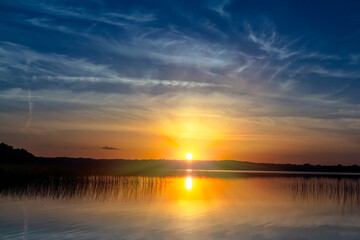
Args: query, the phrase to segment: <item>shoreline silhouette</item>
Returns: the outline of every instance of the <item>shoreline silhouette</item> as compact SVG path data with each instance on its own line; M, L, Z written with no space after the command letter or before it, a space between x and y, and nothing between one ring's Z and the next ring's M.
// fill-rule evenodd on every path
M261 175L268 174L276 176L280 175L284 172L292 172L293 175L303 175L307 173L315 173L332 175L331 173L347 174L352 173L360 173L360 166L356 165L349 166L337 165L319 165L305 164L301 165L293 164L257 163L243 161L227 160L215 160L193 161L190 163L185 160L136 160L112 159L106 160L86 158L80 158L58 157L52 158L35 156L24 149L17 149L4 143L0 143L0 172L5 176L24 174L39 175L71 175L76 176L99 175L128 175L135 176L139 175L144 176L158 176L179 175L178 170L190 169L197 170L204 170L202 173L198 172L199 175L238 175L234 170L250 171L241 173L243 175ZM219 171L229 171L228 173L224 172L210 172L214 170Z

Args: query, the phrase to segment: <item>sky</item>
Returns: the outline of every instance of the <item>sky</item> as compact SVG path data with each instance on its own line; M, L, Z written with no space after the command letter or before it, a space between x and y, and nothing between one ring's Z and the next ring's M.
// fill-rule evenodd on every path
M88 1L14 0L0 2L0 141L18 147L25 148L38 156L55 156L140 159L184 159L187 152L191 152L195 160L224 160L228 159L257 162L331 164L360 164L360 1L116 1L94 0Z

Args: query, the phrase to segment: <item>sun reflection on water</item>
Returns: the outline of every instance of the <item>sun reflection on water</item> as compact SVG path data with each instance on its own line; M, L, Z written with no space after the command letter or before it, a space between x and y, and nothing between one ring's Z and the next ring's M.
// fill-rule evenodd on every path
M186 188L187 190L191 190L192 188L192 179L190 176L186 178Z

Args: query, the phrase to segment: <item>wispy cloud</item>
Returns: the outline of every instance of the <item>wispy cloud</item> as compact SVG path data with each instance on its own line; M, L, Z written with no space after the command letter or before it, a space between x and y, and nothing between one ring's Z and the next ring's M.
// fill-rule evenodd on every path
M155 14L149 13L143 13L136 11L130 13L126 13L112 12L106 11L104 12L99 9L96 14L92 14L88 11L83 8L67 7L61 5L51 4L47 4L45 3L40 5L40 9L38 4L29 4L28 7L32 8L36 8L38 11L42 11L48 14L54 15L62 17L69 17L82 19L116 26L124 26L125 23L129 21L138 22L150 22L156 20Z
M340 69L327 69L323 67L318 66L314 66L309 69L310 72L325 76L329 77L340 78L360 78L360 72L358 71L344 71Z
M248 36L250 40L258 45L260 49L273 56L280 59L281 60L286 59L293 56L298 54L298 51L292 50L291 51L288 46L292 44L294 40L290 42L286 41L286 40L281 38L276 31L272 29L268 32L263 32L259 34L256 34L252 29L251 25L249 24L245 24L245 28L249 31L249 35Z
M289 91L293 89L296 85L297 81L296 83L296 80L292 79L288 79L290 80L287 80L281 83L280 84L281 89L285 91Z
M22 132L27 129L30 125L32 120L33 110L32 112L33 108L33 102L31 100L31 92L29 88L28 93L28 101L27 99L28 105L28 117L27 121L25 125L21 130Z
M111 147L107 146L102 147L103 150L121 150L119 148Z
M156 19L155 15L152 13L145 13L135 12L128 14L123 14L119 13L109 12L110 13L106 13L103 15L123 19L125 19L129 21L140 22L148 22L155 21Z
M217 1L210 5L209 8L210 9L214 11L220 15L224 17L230 17L230 15L224 8L228 5L229 5L231 1L229 0L220 0L222 1Z
M218 44L205 43L205 41L184 35L178 32L157 32L161 36L155 38L153 37L158 34L148 35L141 35L133 37L131 44L125 44L118 42L113 42L103 41L103 46L116 53L123 55L140 57L144 57L170 64L175 64L191 66L212 68L210 67L220 68L224 67L234 62L237 56L236 52L232 52Z
M169 79L157 79L145 75L141 78L123 76L115 70L112 70L110 65L99 64L95 64L84 59L78 59L56 54L44 54L36 52L26 47L17 44L9 43L2 43L0 46L0 51L3 55L0 58L0 65L5 72L4 76L11 75L14 70L19 71L23 71L27 76L31 75L31 81L36 82L42 81L45 87L49 87L49 83L56 83L60 86L65 83L77 83L87 82L90 84L100 83L107 84L114 84L119 83L131 86L161 86L193 88L216 87L225 87L225 85L221 84L197 81ZM32 64L30 68L24 59L31 59ZM96 89L101 90L98 86L91 90L96 91ZM7 81L4 77L2 81ZM69 87L69 84L64 85Z

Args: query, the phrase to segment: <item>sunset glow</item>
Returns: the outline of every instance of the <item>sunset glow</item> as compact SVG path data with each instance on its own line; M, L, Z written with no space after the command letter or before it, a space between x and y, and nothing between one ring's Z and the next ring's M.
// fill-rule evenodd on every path
M0 27L0 141L18 147L25 148L37 156L51 157L64 156L104 159L157 159L232 160L275 163L356 164L360 154L360 142L358 138L360 130L360 98L358 92L360 81L360 46L357 33L358 23L356 1L328 6L320 13L305 14L301 9L323 9L322 3L285 1L280 4L271 4L266 1L256 4L251 1L182 1L174 5L170 0L154 4L150 1L60 1L1 1L0 10L6 20ZM193 158L186 156L190 150Z
M0 0L0 239L159 239L218 239L269 240L288 239L301 240L352 240L360 237L360 1L321 1L217 0L205 1L183 0L178 1L72 0Z

